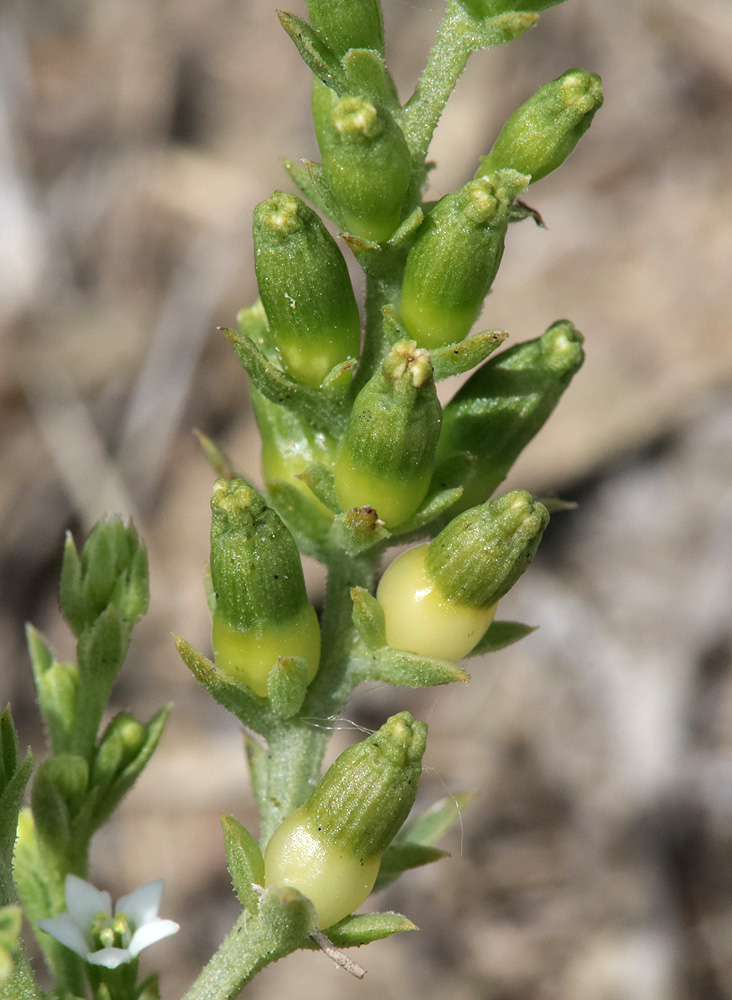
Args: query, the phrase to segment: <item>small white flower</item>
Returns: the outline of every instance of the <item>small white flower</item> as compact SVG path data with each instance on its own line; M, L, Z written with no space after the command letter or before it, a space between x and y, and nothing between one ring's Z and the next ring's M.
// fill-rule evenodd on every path
M52 919L40 919L37 926L91 964L103 966L112 969L137 958L141 950L178 931L180 926L175 922L157 917L164 884L162 879L149 882L117 901L112 915L111 897L108 892L98 890L87 881L70 874L65 879L65 896L67 911Z

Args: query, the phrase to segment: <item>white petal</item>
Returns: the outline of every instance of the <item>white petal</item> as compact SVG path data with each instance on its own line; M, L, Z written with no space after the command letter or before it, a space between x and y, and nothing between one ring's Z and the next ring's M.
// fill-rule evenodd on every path
M129 949L132 955L136 956L145 948L164 938L177 933L180 927L175 921L164 919L154 919L135 931L129 945Z
M38 927L53 937L62 944L84 958L89 950L89 945L84 936L69 915L66 913L52 919L42 919L38 921Z
M103 966L113 969L128 962L132 961L134 957L129 950L111 947L108 947L85 955L86 961L91 964Z
M67 875L65 882L65 895L67 908L69 915L75 924L84 932L89 928L95 916L100 913L111 916L111 899L109 893L97 889L88 882L73 875Z
M134 925L138 928L156 918L160 903L164 885L164 879L159 879L144 884L126 896L120 897L115 906L115 914L126 914Z

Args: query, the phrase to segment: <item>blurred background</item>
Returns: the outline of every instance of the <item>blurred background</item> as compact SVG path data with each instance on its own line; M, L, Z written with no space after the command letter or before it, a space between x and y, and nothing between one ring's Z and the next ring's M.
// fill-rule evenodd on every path
M253 998L488 998L492 1000L712 1000L732 996L732 224L732 6L725 0L569 0L517 43L473 57L437 132L429 197L438 197L467 181L508 114L542 84L575 64L602 74L607 102L569 163L529 191L548 228L516 225L481 325L509 329L512 342L535 337L562 316L586 334L588 361L548 425L523 456L507 484L578 501L576 511L555 516L534 566L503 604L500 613L541 627L518 646L471 664L471 689L361 690L344 714L351 722L375 727L396 708L409 708L432 727L419 802L467 788L478 793L447 846L452 859L405 877L373 904L406 912L422 930L372 946L357 956L370 971L360 984L313 952L296 956L265 971L246 992ZM254 479L259 465L244 373L217 327L255 299L250 228L253 206L287 181L279 160L317 155L308 119L309 75L275 18L274 0L5 0L0 12L0 701L12 700L23 743L42 747L22 626L32 619L62 657L73 651L54 598L64 529L83 535L107 511L133 516L150 549L153 600L115 690L115 705L148 720L162 701L176 706L162 746L121 813L95 844L92 879L118 895L151 878L166 877L163 913L182 922L182 932L153 952L168 1000L180 995L236 917L217 817L225 810L256 829L238 726L194 684L171 645L172 630L206 651L209 627L203 587L212 479L191 428L211 434ZM443 9L441 1L385 0L388 57L404 99L416 82ZM346 720L335 733L334 752L355 737ZM311 565L308 578L317 602L323 575Z

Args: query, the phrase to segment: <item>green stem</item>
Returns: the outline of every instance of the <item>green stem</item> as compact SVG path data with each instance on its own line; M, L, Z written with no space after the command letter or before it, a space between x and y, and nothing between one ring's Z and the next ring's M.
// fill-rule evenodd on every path
M322 621L322 641L323 653L319 672L312 684L298 719L288 720L270 737L265 794L257 797L265 806L261 819L261 841L263 845L288 814L308 799L319 780L323 759L331 733L330 723L342 710L352 690L352 682L347 672L354 634L350 588L356 586L371 587L379 563L381 548L354 557L341 553L334 554L329 572Z
M185 994L182 1000L234 1000L254 975L269 964L304 946L306 939L295 944L283 937L279 937L258 917L253 917L245 912L240 917L215 954L196 980Z
M394 281L394 274L389 280L366 271L366 315L364 345L357 372L354 381L354 393L358 392L374 374L386 353L387 343L384 336L382 309L389 304L397 305L403 268L399 268L398 281Z
M439 27L434 45L430 52L427 64L412 96L405 107L403 115L403 127L415 161L420 164L426 157L433 134L443 110L475 47L464 12L454 0L450 0L444 17Z

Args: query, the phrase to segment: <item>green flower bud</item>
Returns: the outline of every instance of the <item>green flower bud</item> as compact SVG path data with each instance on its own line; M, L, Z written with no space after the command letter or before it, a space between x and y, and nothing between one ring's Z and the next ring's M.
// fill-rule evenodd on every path
M121 712L112 719L105 731L95 755L91 770L90 783L94 785L108 785L136 758L147 740L147 729L131 713Z
M454 510L462 510L482 502L489 497L504 479L517 457L546 421L584 360L583 337L567 320L552 325L541 337L519 344L491 358L476 371L445 407L437 455L437 463L444 462L447 470L450 456L458 452L470 452L477 460L463 477L464 492ZM439 466L434 477L440 482ZM451 481L442 485L459 485Z
M423 222L407 260L400 310L408 331L421 347L434 348L457 342L466 337L478 316L498 270L502 258L511 204L528 183L528 178L513 171L504 172L468 182L462 189L441 199Z
M510 117L502 129L490 153L482 158L476 178L500 169L511 168L530 176L533 183L560 166L573 150L582 136L589 127L596 112L603 103L602 83L599 75L579 69L572 69L542 87Z
M384 611L387 644L425 656L455 661L468 654L483 636L493 619L497 602L513 585L530 563L549 520L547 509L524 491L517 490L467 511L455 518L431 543L408 550L388 567L379 584L377 598Z
M274 341L286 369L303 383L317 387L334 367L350 357L359 357L360 329L358 309L343 255L319 218L300 198L278 191L269 199L259 204L254 213L255 268L259 290Z
M390 718L374 735L343 752L329 769L306 804L287 817L271 838L265 853L265 886L291 886L311 898L317 914L319 927L326 928L346 916L362 904L373 888L383 853L406 819L416 796L427 731L426 723L414 721L409 712L402 712Z
M402 340L395 345L379 369L359 393L354 403L346 432L339 449L335 469L336 496L342 509L365 506L373 506L388 527L396 526L407 520L419 507L427 492L432 472L441 419L441 409L437 396L428 351L416 348L414 341Z
M374 104L366 97L347 95L340 97L327 87L316 85L313 90L313 118L325 176L340 209L340 217L348 230L357 237L378 242L388 239L400 223L402 205L411 177L411 155L403 133L387 110Z
M215 485L212 501L211 558L211 576L216 602L213 624L213 647L216 664L223 671L246 684L261 697L267 696L267 676L279 657L303 657L309 665L309 681L316 675L320 653L320 629L314 609L308 602L299 554L293 538L279 517L253 488L241 480L219 479Z
M311 24L337 55L341 57L351 48L375 49L384 54L384 37L383 16L379 0L308 0L307 6Z

